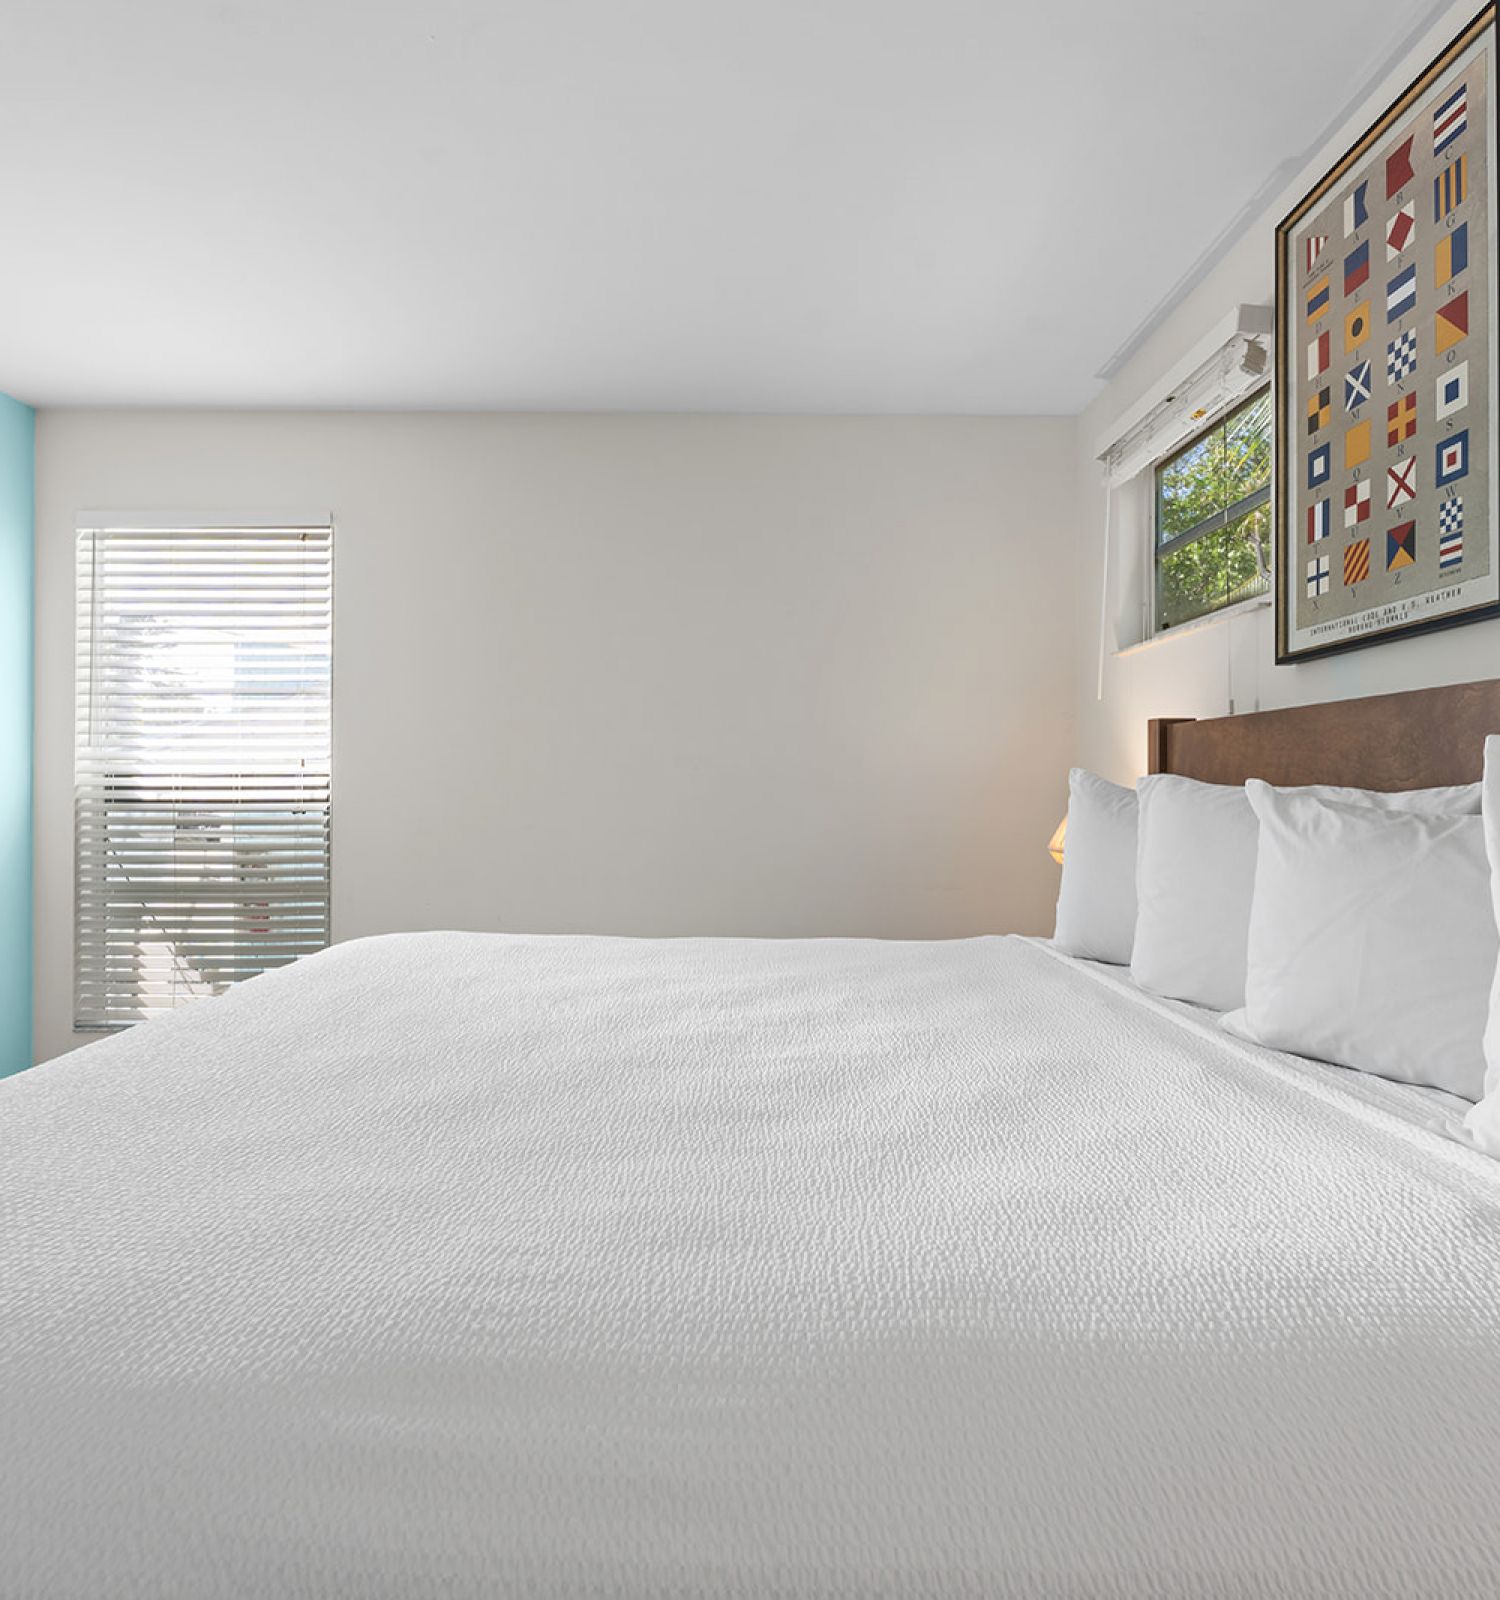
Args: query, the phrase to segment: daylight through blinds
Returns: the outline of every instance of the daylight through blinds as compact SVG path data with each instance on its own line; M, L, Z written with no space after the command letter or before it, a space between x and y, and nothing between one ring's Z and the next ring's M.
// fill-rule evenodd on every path
M76 873L75 1020L80 1028L113 1028L139 1021L326 946L329 936L332 530L330 526L120 526L79 530L75 806Z

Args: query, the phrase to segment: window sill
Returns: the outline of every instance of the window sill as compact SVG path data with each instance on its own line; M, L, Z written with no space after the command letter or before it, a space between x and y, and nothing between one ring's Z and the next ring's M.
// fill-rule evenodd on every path
M1270 607L1274 602L1274 596L1268 592L1154 635L1149 638L1113 651L1115 659L1132 656L1192 634L1196 634L1244 615Z

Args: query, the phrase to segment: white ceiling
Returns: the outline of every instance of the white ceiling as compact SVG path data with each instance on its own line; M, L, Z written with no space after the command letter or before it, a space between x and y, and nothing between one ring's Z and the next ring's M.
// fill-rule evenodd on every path
M7 0L0 58L0 388L35 403L819 412L1068 413L1097 391L1094 375L1284 161L1307 150L1420 20L1412 0L1264 0L1249 10L1208 0L1095 0L1019 5L1002 0Z

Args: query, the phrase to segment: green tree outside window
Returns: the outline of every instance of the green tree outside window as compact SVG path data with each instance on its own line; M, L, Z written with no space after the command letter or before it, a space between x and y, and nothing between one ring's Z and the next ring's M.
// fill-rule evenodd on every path
M1165 630L1269 591L1271 578L1271 445L1272 407L1269 387L1265 387L1155 468L1155 629Z

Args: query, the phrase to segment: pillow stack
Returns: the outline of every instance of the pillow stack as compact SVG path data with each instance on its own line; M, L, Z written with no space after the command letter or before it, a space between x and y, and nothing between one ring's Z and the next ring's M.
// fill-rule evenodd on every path
M1225 1028L1259 1043L1401 1081L1440 1088L1477 1102L1488 1088L1495 1098L1471 1112L1472 1133L1500 1154L1500 749L1499 736L1487 744L1485 784L1394 793L1327 787L1280 789L1254 780L1241 789L1166 775L1147 776L1133 793L1075 769L1055 944L1066 953L1128 966L1140 988L1223 1012Z
M1134 979L1147 990L1221 1011L1233 1010L1245 1004L1249 933L1262 822L1250 789L1204 783L1162 774L1143 779L1139 787L1138 916L1130 965ZM1320 787L1278 791L1286 796L1311 802L1398 811L1475 815L1480 807L1479 785L1388 794L1348 788Z

